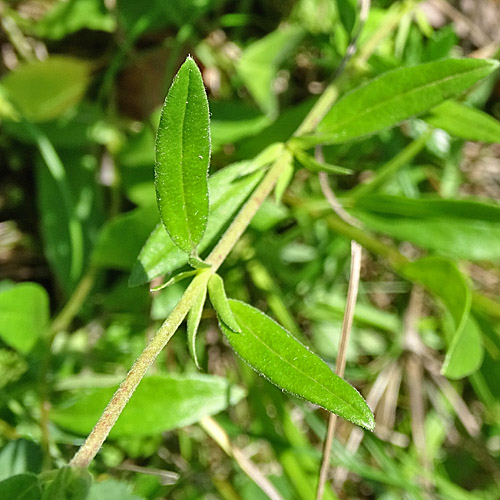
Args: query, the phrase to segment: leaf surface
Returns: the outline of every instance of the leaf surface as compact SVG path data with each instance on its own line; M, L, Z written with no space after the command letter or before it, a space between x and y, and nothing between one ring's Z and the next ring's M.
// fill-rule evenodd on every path
M91 68L87 62L74 58L62 56L53 56L43 61L37 61L26 63L17 70L9 73L0 81L0 85L5 89L9 98L27 119L34 122L50 120L59 116L81 100L90 82Z
M49 314L49 302L48 295L44 288L35 283L21 283L0 293L0 337L5 343L23 354L27 353L33 348L37 341L44 332L48 324Z
M143 379L110 433L110 437L129 436L148 436L172 429L193 424L205 416L215 414L236 403L244 396L244 391L239 387L230 385L226 379L209 375L192 374L188 375L153 376ZM115 387L92 389L66 405L54 408L51 413L51 420L61 427L79 434L86 434L90 432L117 388Z
M444 130L450 134L471 141L478 141L490 143L500 143L500 122L483 111L469 107L464 104L454 101L447 101L432 109L430 116L425 118L428 123L437 128Z
M411 242L423 248L435 251L447 256L472 260L500 260L500 209L498 205L471 200L459 200L432 198L413 199L397 196L376 194L359 197L352 213L370 229L381 232L399 240Z
M231 299L229 303L242 332L237 334L224 325L220 326L236 353L256 371L284 390L320 406L358 425L370 430L374 428L374 418L362 396L350 385L334 373L326 363L296 340L283 328L273 320L257 309L247 304Z
M33 474L18 474L20 475L13 476L1 482L0 483L0 498L7 500L41 500L41 488L39 484L37 476Z
M459 95L480 80L484 78L497 68L500 63L492 60L468 59L446 59L387 72L348 93L332 107L320 123L314 136L304 137L303 141L311 145L320 143L327 144L340 143L366 136L395 125L406 119L426 112L444 101Z
M188 57L177 74L168 93L162 110L156 143L155 185L158 207L163 224L173 241L180 249L189 254L194 253L204 234L208 218L208 187L207 180L210 157L210 138L208 102L201 74L194 60Z

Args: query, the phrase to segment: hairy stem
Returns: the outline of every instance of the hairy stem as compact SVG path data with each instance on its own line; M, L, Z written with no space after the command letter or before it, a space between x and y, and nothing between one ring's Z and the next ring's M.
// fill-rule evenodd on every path
M206 284L210 275L210 272L201 272L189 285L180 301L138 358L119 387L91 432L84 443L72 459L70 465L76 467L87 467L99 450L139 383L186 316L201 290Z

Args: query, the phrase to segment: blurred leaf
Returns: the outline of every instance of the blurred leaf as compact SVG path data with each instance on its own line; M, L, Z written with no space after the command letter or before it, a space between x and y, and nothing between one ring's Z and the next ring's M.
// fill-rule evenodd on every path
M212 150L214 153L219 150L226 144L233 143L245 138L256 135L266 127L270 125L271 121L268 116L264 115L240 100L234 101L225 101L210 101L211 121L210 125L211 131L211 140Z
M217 4L215 0L185 0L182 2L166 2L162 0L143 0L139 2L135 0L117 0L117 9L120 21L127 30L137 29L137 23L142 26L141 32L158 29L167 26L173 26L180 27L184 25L193 23Z
M340 143L372 134L397 124L410 117L424 113L446 100L461 94L475 83L490 74L498 67L499 63L493 60L467 59L448 59L405 68L402 68L387 72L348 93L334 105L319 124L315 135L302 137L297 140L307 145Z
M108 221L102 228L100 232L99 237L92 254L92 261L99 266L116 269L130 270L136 261L138 255L144 242L148 237L155 226L158 218L156 206L141 207L119 215Z
M16 439L7 443L0 451L0 481L12 476L24 473L39 473L42 465L42 452L40 446L33 441L25 439Z
M300 42L304 34L300 26L288 25L273 32L249 45L242 54L237 65L237 71L243 82L261 109L268 115L272 117L276 116L278 112L278 101L273 86L279 67Z
M348 420L369 430L373 430L375 424L372 414L365 401L355 389L337 375L318 357L301 344L279 325L259 310L247 304L230 299L230 305L242 332L235 333L221 323L221 328L236 353L256 371L282 389L322 407Z
M387 195L368 195L357 200L353 214L363 222L369 229L381 232L403 241L409 241L424 248L438 252L444 255L472 260L500 259L500 206L468 200L446 200L434 198L413 199Z
M208 291L210 300L217 314L220 321L226 326L236 333L240 333L241 329L233 314L228 301L224 287L224 283L221 277L217 274L213 274L209 279L208 284Z
M43 335L48 325L49 315L49 300L48 295L44 288L35 283L23 283L0 293L0 337L5 343L24 354L28 353L34 346L39 338Z
M451 379L459 379L467 376L475 372L481 365L484 353L480 331L478 325L472 317L469 317L461 332L455 335L447 352L446 357L441 370L442 374Z
M318 161L314 158L306 153L301 151L297 151L294 155L301 164L302 166L311 171L316 173L319 172L325 172L333 174L349 175L353 173L353 171L349 169L340 166L332 165L322 162Z
M209 206L207 178L210 159L210 135L208 102L201 74L194 60L188 57L178 72L167 95L160 119L156 143L156 155L155 178L157 204L163 224L173 241L180 249L189 254L196 254L196 249L206 230Z
M85 28L92 30L99 31L112 32L115 28L116 22L111 12L107 9L103 0L68 0L70 1L58 2L54 6L34 27L35 32L39 37L59 40L70 34Z
M28 120L36 122L54 119L79 102L82 98L90 81L91 73L91 67L87 62L66 56L53 56L43 61L37 61L26 63L13 72L8 73L0 82L0 84L7 93L8 97Z
M86 469L66 466L58 470L55 475L54 479L49 482L44 489L42 500L86 500L92 483L92 477Z
M464 104L453 101L447 101L432 110L430 116L425 119L428 123L437 128L443 129L451 135L471 141L478 141L496 143L500 143L500 122L483 111L469 107Z
M209 178L210 206L207 229L199 246L200 254L211 245L215 238L230 220L263 176L262 171L240 178L238 172L238 165L233 168L226 168ZM138 259L132 270L129 283L132 286L140 285L160 275L170 273L187 264L188 256L174 245L166 233L162 225L158 225L153 231L140 252Z
M41 488L38 482L37 476L33 474L21 474L9 478L1 482L0 483L0 498L3 500L41 500Z
M40 215L42 236L46 255L51 267L64 291L68 293L75 287L89 259L91 250L97 237L98 231L103 219L103 211L101 201L101 192L95 181L96 165L93 159L77 150L60 150L60 157L65 169L64 173L74 205L72 214L63 208L61 202L61 189L59 184L49 172L47 166L40 162L36 164L37 187L37 203ZM71 247L70 223L72 218L77 219L81 224L83 230L82 239L76 249ZM81 259L76 273L73 264L73 254L76 250L80 254Z
M344 27L347 33L351 34L356 22L357 15L358 5L356 0L336 0L339 16Z
M172 429L193 424L205 416L215 414L236 403L244 396L244 391L239 387L230 385L228 381L220 377L199 374L173 375L167 376L158 375L144 378L111 431L110 437L131 436L149 436ZM61 427L79 434L89 433L117 388L111 388L93 389L64 406L55 407L51 413L51 420Z
M94 482L90 490L90 493L86 500L142 500L142 497L132 494L128 485L122 482L112 479L99 482Z

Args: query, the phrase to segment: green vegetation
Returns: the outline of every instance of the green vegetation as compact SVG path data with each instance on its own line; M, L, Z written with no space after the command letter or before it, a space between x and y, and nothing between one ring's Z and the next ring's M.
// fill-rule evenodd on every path
M0 131L1 176L0 275L0 500L209 500L432 499L497 500L500 495L500 234L498 40L478 42L477 25L450 2L325 0L284 2L189 0L184 2L76 0L47 2L1 2ZM467 23L469 34L433 17L437 10Z

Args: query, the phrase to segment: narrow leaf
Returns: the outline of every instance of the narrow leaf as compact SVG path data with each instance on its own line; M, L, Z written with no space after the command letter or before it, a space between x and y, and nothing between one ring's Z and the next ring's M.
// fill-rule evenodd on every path
M478 141L492 143L500 143L500 122L483 111L469 107L464 104L453 101L447 101L442 104L432 109L430 116L425 119L428 123L437 128L444 130L450 134L471 141Z
M223 323L233 331L239 333L241 329L233 314L226 295L222 278L217 274L213 274L208 281L208 289L210 300L221 322Z
M319 172L325 172L333 174L349 175L354 172L350 169L318 161L314 158L306 153L298 151L294 154L297 159L302 165L302 166L311 171L316 173Z
M190 270L192 271L188 271L180 273L176 275L163 284L156 287L150 289L151 292L156 292L175 284L185 279L196 274L198 270Z
M373 430L375 424L372 413L361 395L350 385L334 373L327 364L291 336L286 330L260 311L247 304L230 299L230 307L242 329L242 333L235 333L223 324L222 329L236 353L256 371L284 390L320 406L366 429Z
M196 338L207 294L207 289L205 286L198 296L189 312L187 319L187 330L188 346L190 354L197 368L200 369L200 365L198 359L196 351Z
M500 260L500 209L498 205L471 200L456 200L431 197L412 199L406 197L374 194L359 197L352 212L354 216L362 221L367 228L384 233L399 240L411 242L423 248L437 252L442 255L471 260Z
M193 254L201 240L206 228L208 217L208 188L207 179L210 156L210 139L208 102L201 74L194 60L188 57L177 74L167 96L162 110L156 143L155 185L158 206L163 224L175 244L186 253Z
M387 72L350 92L334 106L330 110L320 123L315 136L306 136L302 138L303 142L310 145L321 143L326 144L340 143L365 136L395 125L406 119L426 112L444 101L459 95L495 70L499 65L498 61L474 59L446 59Z

